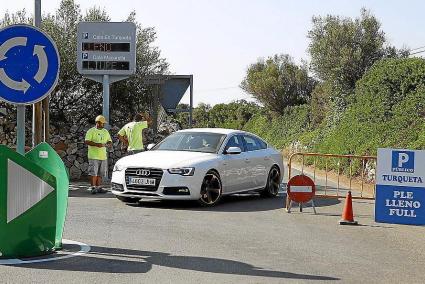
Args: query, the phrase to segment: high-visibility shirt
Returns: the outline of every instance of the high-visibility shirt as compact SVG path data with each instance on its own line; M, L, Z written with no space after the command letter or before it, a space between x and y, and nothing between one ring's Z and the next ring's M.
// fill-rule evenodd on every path
M106 144L108 142L112 142L111 136L107 130L103 128L104 129L99 129L95 127L93 127L87 131L85 138L86 141L90 141L96 143ZM88 159L99 160L106 160L107 158L107 154L106 147L97 147L88 145Z
M126 136L128 141L128 151L140 150L144 149L142 132L144 128L148 128L147 121L140 121L138 122L133 122L127 123L123 128L122 126L121 130L117 133L122 136Z

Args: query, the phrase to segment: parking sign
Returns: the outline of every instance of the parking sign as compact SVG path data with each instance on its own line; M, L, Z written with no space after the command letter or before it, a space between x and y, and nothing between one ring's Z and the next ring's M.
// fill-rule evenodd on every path
M425 225L425 151L419 150L378 149L378 157L376 187L375 220L379 222L404 224L421 225Z
M392 153L392 172L404 172L413 173L414 171L414 161L415 153L412 151L399 151L393 150Z

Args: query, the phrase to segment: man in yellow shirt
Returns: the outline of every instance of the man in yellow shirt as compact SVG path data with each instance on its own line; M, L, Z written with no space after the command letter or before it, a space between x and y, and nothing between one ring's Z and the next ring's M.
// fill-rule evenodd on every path
M143 114L136 114L132 122L126 124L118 133L118 137L121 142L126 146L127 146L127 150L128 154L135 154L140 152L144 150L143 140L143 136L142 131L148 127L148 122L144 120Z
M112 140L110 135L108 131L104 127L106 120L104 116L98 115L95 120L96 126L88 130L85 137L85 144L88 145L88 156L89 166L88 170L90 177L90 182L91 186L88 190L93 194L98 193L102 193L107 192L101 188L102 176L106 177L108 169L107 160L107 154L106 147L112 147Z

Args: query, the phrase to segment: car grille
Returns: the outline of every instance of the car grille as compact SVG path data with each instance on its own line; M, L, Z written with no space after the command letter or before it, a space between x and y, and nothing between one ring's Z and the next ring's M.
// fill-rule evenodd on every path
M163 175L163 170L161 169L149 168L128 168L125 172L125 177L127 190L142 191L150 191L152 192L157 191L158 188ZM141 185L129 184L129 178L131 177L144 178L154 178L155 180L155 186L145 185ZM149 175L142 175L141 173L145 171L149 171Z

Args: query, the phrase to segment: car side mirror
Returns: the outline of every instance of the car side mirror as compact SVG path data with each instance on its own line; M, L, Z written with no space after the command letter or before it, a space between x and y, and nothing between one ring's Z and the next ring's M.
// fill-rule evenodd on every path
M148 144L146 148L147 150L151 150L156 144L150 143L152 144Z
M242 152L241 148L237 147L230 147L226 150L226 154L240 154Z

